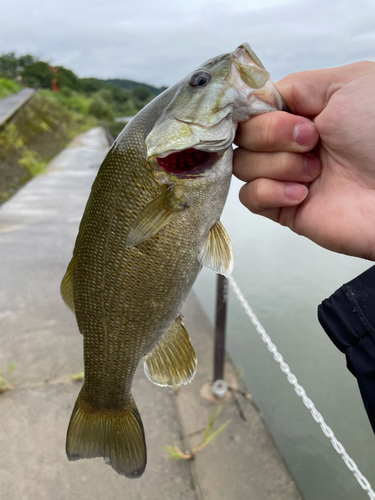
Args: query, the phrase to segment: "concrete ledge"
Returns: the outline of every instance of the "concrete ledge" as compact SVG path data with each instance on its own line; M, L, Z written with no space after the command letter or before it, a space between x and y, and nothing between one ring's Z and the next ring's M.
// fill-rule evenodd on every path
M25 104L35 95L37 91L31 88L25 88L15 94L13 94L0 100L0 127L5 123Z
M0 259L2 263L0 286L0 368L7 377L6 369L13 363L17 366L8 379L14 388L0 395L0 498L16 500L64 500L76 497L82 500L116 500L126 498L133 500L232 500L237 498L253 500L296 500L302 498L264 424L262 417L250 401L238 394L224 403L217 425L231 419L229 426L192 460L175 461L166 453L165 444L192 449L200 444L210 411L218 404L202 395L202 387L211 380L213 346L212 327L193 293L188 297L183 310L186 325L198 355L198 372L193 383L174 392L154 385L146 379L141 365L137 371L133 386L133 393L144 423L148 450L148 466L142 479L132 481L118 475L100 459L86 460L70 463L65 456L65 435L71 412L80 387L72 382L72 374L83 371L82 337L78 332L74 317L62 302L59 292L60 282L70 259L78 227L91 186L108 146L102 129L97 128L79 136L51 162L46 174L36 177L0 208ZM226 370L228 380L233 387L240 386L228 360Z
M196 448L202 441L204 431L211 413L219 405L223 406L215 428L230 420L228 427L212 441L209 445L196 455L194 466L199 489L204 500L230 500L238 498L256 500L303 500L302 495L291 476L283 459L266 427L264 420L249 396L245 398L246 390L237 378L232 364L227 356L225 368L225 379L232 389L230 398L223 401L208 397L207 387L212 380L213 364L213 330L208 318L195 295L191 293L185 303L183 310L185 325L191 337L198 359L198 372L191 385L181 387L176 396L177 405L190 450Z

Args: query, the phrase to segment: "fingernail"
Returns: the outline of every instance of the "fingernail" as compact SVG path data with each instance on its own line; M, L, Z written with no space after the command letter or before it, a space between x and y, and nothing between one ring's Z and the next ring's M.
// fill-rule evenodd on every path
M297 144L301 146L308 146L312 145L315 141L317 136L317 132L315 126L310 122L301 122L296 125L294 132L294 139Z
M309 154L305 156L304 163L304 171L307 176L313 179L317 177L319 174L321 170L321 164L319 158L318 158L312 154Z
M307 188L303 185L299 184L287 184L285 190L286 197L291 201L298 202L296 201L301 201L306 197L308 192Z

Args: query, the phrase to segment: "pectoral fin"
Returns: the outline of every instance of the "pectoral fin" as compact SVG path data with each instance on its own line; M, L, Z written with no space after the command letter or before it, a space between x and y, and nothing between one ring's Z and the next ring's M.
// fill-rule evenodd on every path
M148 239L153 236L164 226L173 220L181 209L185 208L173 202L173 186L170 186L168 189L148 204L139 215L136 219L128 234L126 245L128 247L134 246Z
M229 237L224 227L219 220L210 230L204 245L198 256L198 259L201 264L213 270L218 273L228 277L232 272L234 263L232 249L232 245Z
M144 358L144 368L146 376L154 383L161 386L170 386L190 383L195 374L197 366L197 361L195 353L190 341L190 338L183 324L181 315L179 316L151 351Z
M62 280L60 288L61 295L66 305L70 308L73 313L75 312L73 293L73 280L74 260L74 256L70 262L68 266L67 270Z

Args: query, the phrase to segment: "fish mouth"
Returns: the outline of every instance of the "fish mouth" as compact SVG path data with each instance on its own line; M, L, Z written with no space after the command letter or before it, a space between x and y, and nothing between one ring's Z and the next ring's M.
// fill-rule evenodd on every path
M200 150L193 148L189 148L187 149L172 153L164 157L157 157L155 158L160 168L166 172L174 174L180 177L193 177L201 175L207 170L211 168L221 156L216 152L211 152Z

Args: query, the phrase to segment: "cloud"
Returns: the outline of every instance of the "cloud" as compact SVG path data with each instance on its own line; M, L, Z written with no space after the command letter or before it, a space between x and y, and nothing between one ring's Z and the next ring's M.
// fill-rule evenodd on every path
M248 40L275 80L293 71L340 65L362 59L375 58L375 3L366 1L356 2L345 0L297 0L237 0L234 4L228 0L182 0L174 3L164 0L152 0L127 2L114 0L105 3L99 0L83 1L66 0L60 3L38 2L37 6L27 0L17 0L11 3L7 0L2 2L0 25L0 45L3 51L15 51L19 53L33 53L46 60L69 67L80 76L95 76L104 78L123 77L161 85L170 85L182 78L205 60L218 54L234 50L241 43Z

